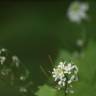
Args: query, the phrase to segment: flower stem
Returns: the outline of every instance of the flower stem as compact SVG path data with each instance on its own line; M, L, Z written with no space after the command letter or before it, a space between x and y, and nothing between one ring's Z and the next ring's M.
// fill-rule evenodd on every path
M53 68L54 66L54 64L51 56L49 54L48 57L52 65Z
M66 79L65 84L65 90L64 88L65 92L65 96L67 96L67 91L68 85L67 80L68 82L68 78L65 74Z

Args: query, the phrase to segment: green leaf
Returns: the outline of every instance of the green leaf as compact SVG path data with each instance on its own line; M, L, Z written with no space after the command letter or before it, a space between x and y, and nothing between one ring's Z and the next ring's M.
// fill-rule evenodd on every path
M38 96L56 96L56 89L53 88L47 85L42 85L44 86L40 86L39 89L35 95Z

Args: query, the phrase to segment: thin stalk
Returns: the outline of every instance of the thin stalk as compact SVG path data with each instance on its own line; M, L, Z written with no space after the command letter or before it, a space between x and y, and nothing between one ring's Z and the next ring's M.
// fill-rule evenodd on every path
M67 96L67 91L66 93L68 86L68 82L67 84L68 78L65 74L66 79L65 86L65 90L64 88L65 92L65 96Z
M49 77L47 73L43 67L43 66L40 65L40 68L42 72L43 72L47 79L49 79Z
M53 68L54 66L54 64L52 59L50 55L48 55L50 61L52 65Z

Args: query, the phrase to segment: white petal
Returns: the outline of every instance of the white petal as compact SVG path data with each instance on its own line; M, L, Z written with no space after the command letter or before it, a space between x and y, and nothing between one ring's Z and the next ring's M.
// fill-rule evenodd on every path
M58 64L62 65L65 63L61 62Z
M65 82L63 82L63 86L65 86Z
M56 75L53 75L53 77L56 77Z
M82 11L88 11L89 7L89 4L87 3L81 3L80 7Z
M81 18L78 13L69 12L68 15L68 19L69 17L70 21L78 23L80 23L82 19Z
M54 71L57 69L53 68L53 72Z
M69 62L68 67L71 67L73 65L70 63Z
M72 75L70 79L72 81L75 79L75 75Z
M60 81L59 80L58 85L61 85L63 83Z
M68 83L69 84L73 81L69 80Z
M87 15L86 12L81 11L79 14L79 16L83 19L87 19Z
M78 68L75 64L74 67L75 69L78 73Z

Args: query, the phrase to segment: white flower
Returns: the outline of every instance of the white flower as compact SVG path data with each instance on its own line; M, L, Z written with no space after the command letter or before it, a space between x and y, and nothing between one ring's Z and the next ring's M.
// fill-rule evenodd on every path
M27 78L24 76L20 76L20 80L23 81Z
M1 49L0 50L0 54L2 52L6 52L8 50L4 48L3 48Z
M71 63L70 63L64 67L65 73L71 74L71 72L73 65L72 67Z
M76 1L75 1L69 6L68 10L67 15L70 21L74 22L79 23L84 19L88 19L88 16L86 12L88 11L89 7L88 3Z
M19 67L20 61L18 57L16 56L12 56L12 59L15 64L16 64L16 67Z
M58 85L62 86L66 86L65 85L66 78L62 79L58 82Z
M0 56L0 61L1 65L3 65L6 59L6 57L4 56Z
M56 82L58 79L62 79L64 77L64 73L62 69L58 67L59 68L54 68L52 73L53 75L53 79L54 77Z
M26 93L28 90L24 87L20 87L19 90L21 92Z
M67 84L70 84L77 79L77 76L78 70L77 66L69 62L69 63L64 62L60 62L59 65L58 65L54 68L53 69L52 74L52 78L53 76L55 83L56 81L59 87L57 88L61 89L60 88L65 86L67 81Z
M83 47L84 43L84 40L80 39L79 38L76 42L77 46L79 47Z

